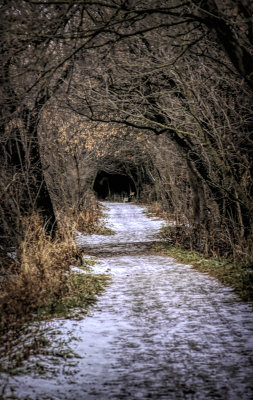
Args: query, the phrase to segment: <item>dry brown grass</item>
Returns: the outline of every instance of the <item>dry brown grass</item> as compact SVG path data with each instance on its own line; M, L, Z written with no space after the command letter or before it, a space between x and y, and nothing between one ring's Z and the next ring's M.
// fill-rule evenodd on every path
M0 285L0 301L1 329L11 329L16 323L21 323L30 318L33 311L48 304L52 304L57 301L68 291L67 276L66 272L78 253L73 234L64 234L62 229L60 234L52 240L46 233L39 216L35 214L23 219L24 238L19 249L19 264L18 269L9 268L2 278Z
M103 218L102 208L101 206L98 202L97 204L93 204L90 208L86 208L79 212L76 219L77 222L76 227L77 230L84 233L98 233L101 228L103 224L102 216Z
M151 216L155 216L169 222L185 223L187 221L186 220L185 216L172 212L168 209L165 208L164 205L158 202L153 202L150 204L145 204L147 208L147 214Z
M172 213L168 210L164 209L163 205L158 202L155 202L147 206L147 215L158 217L173 223L161 229L160 235L163 239L167 240L169 243L187 250L193 250L200 252L209 257L223 257L242 262L248 263L252 263L253 255L252 237L247 238L246 240L236 236L237 228L235 228L235 237L232 242L227 226L222 226L214 221L210 223L208 228L204 225L194 225L183 215Z
M89 232L96 231L101 225L102 208L95 207L81 215L82 226L78 225L80 221L76 221L72 214L62 213L58 220L58 230L53 240L47 233L38 214L24 218L22 222L24 235L17 254L18 261L14 261L3 252L0 255L0 358L5 361L0 369L17 368L23 360L41 349L41 344L38 340L40 329L40 324L36 325L32 324L32 331L29 327L30 323L54 317L75 317L87 312L88 307L97 300L97 295L103 291L108 281L108 276L89 274L77 274L71 271L71 265L77 265L83 262L82 255L75 242L75 233L78 228L82 228ZM14 347L19 349L13 352Z
M84 233L89 234L99 233L104 225L104 221L103 206L98 201L93 193L87 192L85 199L85 205L80 210L76 207L67 207L63 210L58 210L57 217L58 223L60 230L63 230L64 234L68 233L74 230Z
M96 295L100 293L108 280L103 276L97 276L90 274L77 275L71 271L71 265L80 265L83 261L81 251L76 245L75 236L77 230L87 233L99 233L103 227L103 207L91 197L86 209L78 213L70 209L62 211L57 216L57 232L53 239L48 235L39 215L35 214L22 219L23 239L17 252L17 261L0 253L0 331L2 339L2 343L0 339L0 349L3 341L11 343L15 341L26 325L25 323L55 316L62 316L73 315L74 310L86 311L90 304L96 302ZM7 343L7 349L12 345ZM6 346L2 348L5 352Z

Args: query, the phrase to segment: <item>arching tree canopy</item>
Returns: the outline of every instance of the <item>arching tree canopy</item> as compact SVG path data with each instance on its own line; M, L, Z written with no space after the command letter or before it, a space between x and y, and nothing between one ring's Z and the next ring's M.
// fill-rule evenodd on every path
M252 40L252 4L248 1L195 0L191 1L140 0L136 1L127 0L75 1L22 0L1 2L1 187L1 236L8 239L19 235L22 216L34 209L40 209L46 221L54 222L55 198L59 204L65 190L55 189L65 173L64 185L76 179L77 205L82 208L85 188L91 187L98 170L102 170L108 154L112 164L117 157L124 157L126 142L133 149L134 157L143 167L138 176L150 176L154 192L151 197L186 218L200 242L204 237L205 246L215 251L221 232L228 252L248 257L252 241L252 109L253 66ZM109 149L107 154L102 154L105 149ZM111 157L117 151L120 155ZM142 158L144 148L146 156Z

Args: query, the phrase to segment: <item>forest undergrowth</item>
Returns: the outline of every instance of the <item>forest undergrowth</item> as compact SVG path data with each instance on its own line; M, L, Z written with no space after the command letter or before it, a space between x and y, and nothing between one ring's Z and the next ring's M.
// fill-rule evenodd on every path
M234 291L243 301L253 303L253 265L250 257L235 257L232 251L228 251L228 248L222 247L222 237L220 237L221 244L220 247L216 247L217 251L212 250L208 247L203 245L205 237L203 235L203 242L200 243L194 239L194 232L189 226L182 224L183 225L174 224L175 220L175 216L167 212L157 203L147 206L148 215L156 216L168 221L168 225L161 228L159 235L164 241L154 244L153 248L156 253L172 257L176 260L185 264L189 264L195 269L217 279L223 284L232 288Z
M13 354L12 349L14 344L19 342L20 337L27 331L29 324L55 317L63 318L80 316L86 313L90 305L96 301L97 295L101 293L108 282L108 277L104 275L92 274L89 270L90 264L94 262L86 259L76 244L75 236L78 229L84 233L108 233L103 227L103 208L95 199L92 207L74 215L70 213L60 213L58 217L58 228L54 239L47 233L40 217L37 213L23 219L23 239L17 251L15 259L10 257L9 259L1 260L0 283L0 357L8 355L18 362L23 356ZM41 341L38 341L32 331L30 346L21 347L21 354L33 352L41 346ZM73 265L86 269L86 273L77 273L72 270Z

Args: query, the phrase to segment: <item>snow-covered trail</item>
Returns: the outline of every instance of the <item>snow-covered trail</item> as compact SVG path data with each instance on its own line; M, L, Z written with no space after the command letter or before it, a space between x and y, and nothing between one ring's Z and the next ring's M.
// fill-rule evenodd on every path
M143 213L143 208L132 204L106 203L108 210L108 226L115 230L116 234L108 237L92 235L87 237L80 234L78 238L79 245L87 248L92 255L99 254L101 263L95 267L95 272L109 271L112 276L112 283L101 297L89 316L79 321L64 320L52 322L52 329L57 331L57 340L68 341L67 347L75 352L73 359L62 358L57 366L52 356L34 357L27 361L27 366L30 370L30 374L11 378L8 385L12 385L19 399L88 400L116 400L120 399L135 400L157 399L170 400L177 399L206 400L210 399L235 400L249 400L253 398L253 318L252 307L241 303L229 288L224 287L214 279L193 269L189 266L176 263L170 258L148 254L145 250L148 243L155 240L155 235L163 222L155 219L147 218ZM35 365L42 366L39 372Z

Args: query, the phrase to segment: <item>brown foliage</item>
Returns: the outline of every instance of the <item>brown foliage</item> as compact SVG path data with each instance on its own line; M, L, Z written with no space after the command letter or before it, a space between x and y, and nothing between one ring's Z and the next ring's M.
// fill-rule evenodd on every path
M19 258L20 262L18 271L10 267L2 278L0 286L1 290L0 300L1 330L10 329L32 317L32 312L35 312L40 307L57 302L68 291L67 278L67 274L70 265L76 257L77 251L73 236L65 235L64 240L60 237L57 237L53 240L47 235L42 224L41 218L38 215L34 214L23 219L24 238L19 249Z

